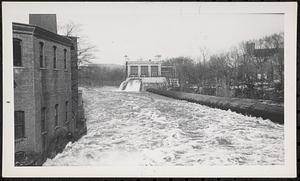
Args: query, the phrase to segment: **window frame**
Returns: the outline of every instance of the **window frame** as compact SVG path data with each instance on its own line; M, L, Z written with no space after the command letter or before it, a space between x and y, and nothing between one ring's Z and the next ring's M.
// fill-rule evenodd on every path
M65 122L69 121L68 120L68 106L69 102L67 100L65 103Z
M67 49L64 49L64 56L63 54L64 58L63 56L64 60L63 58L64 64L64 69L67 70Z
M25 111L17 110L19 111L15 111L14 114L14 122L15 140L16 140L20 139L25 138ZM21 116L22 117L21 120L20 119L18 123L17 120L18 122L17 117L17 113L22 113ZM18 130L20 130L16 128L18 128L21 127L21 133L18 133ZM17 135L21 134L20 135L20 136Z
M151 65L150 69L151 73L151 77L158 77L159 75L159 66L157 65Z
M46 107L42 107L41 110L41 131L42 133L46 131L46 115L47 114L46 110L47 112Z
M44 42L39 42L39 57L38 55L39 59L40 68L44 68L46 67L45 64L44 58L45 60L44 53L44 46L45 46Z
M23 57L22 54L23 53L22 48L23 47L22 44L22 39L17 38L13 38L13 64L14 67L21 67L23 66L22 57ZM16 42L20 43L18 44L20 49L20 58L19 56L20 60L18 62L21 64L19 65L14 64L18 61L14 61L16 60L15 54L16 52L14 51L15 49L15 42Z
M129 70L130 68L130 75L136 75L137 77L139 70L138 72L139 68L138 67L140 66L137 65L134 65L130 66Z
M57 104L55 104L54 115L54 125L57 126L58 126L58 121L59 123L58 116L58 109L59 105Z
M140 69L141 71L141 75L146 75L144 76L149 77L149 66L148 65L144 66L146 65L142 65Z
M57 47L55 46L53 46L53 69L57 69Z

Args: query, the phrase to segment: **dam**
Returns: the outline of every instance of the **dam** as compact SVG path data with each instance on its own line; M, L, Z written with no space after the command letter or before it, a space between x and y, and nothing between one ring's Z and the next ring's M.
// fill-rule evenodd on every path
M162 62L158 61L154 61L148 60L150 61L127 61L126 64L126 80L122 82L119 88L119 90L128 91L135 91L133 92L145 91L149 88L164 88L168 86L179 86L178 79L176 79L176 73L175 68L174 66L166 65L162 65Z
M138 78L134 77L132 78L128 78L120 84L119 90L127 91L132 92L136 92L145 91L149 88L163 88L168 86L168 83L166 78L164 77L144 77Z

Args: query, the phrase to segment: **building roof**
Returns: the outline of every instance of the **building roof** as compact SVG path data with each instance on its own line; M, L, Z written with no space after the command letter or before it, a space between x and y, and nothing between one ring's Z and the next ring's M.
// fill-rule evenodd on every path
M140 64L141 65L145 64L146 65L153 64L157 65L158 64L162 64L162 62L160 61L127 61L127 63L128 65L133 64Z
M29 24L17 23L13 22L12 24L13 28L13 33L24 34L29 34L37 37L40 38L58 43L62 44L66 46L72 46L72 41L71 39L64 36L60 35L57 34L42 28L34 25Z

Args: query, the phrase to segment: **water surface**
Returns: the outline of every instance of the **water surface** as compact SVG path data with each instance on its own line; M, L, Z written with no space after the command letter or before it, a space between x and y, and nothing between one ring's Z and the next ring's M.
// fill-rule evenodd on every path
M63 152L52 159L48 159L44 165L49 166L55 165L60 166L80 165L115 166L129 165L136 166L174 166L181 165L185 166L208 165L284 165L284 127L269 120L241 115L234 112L217 109L193 103L173 99L145 92L123 92L110 88L94 89L84 89L83 94L88 130L86 135L76 142L68 144Z

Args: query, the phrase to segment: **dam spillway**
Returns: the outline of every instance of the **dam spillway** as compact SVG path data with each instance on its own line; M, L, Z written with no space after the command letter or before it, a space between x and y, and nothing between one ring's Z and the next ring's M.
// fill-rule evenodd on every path
M139 79L128 79L130 80L126 81L120 85L120 89L125 91L129 91L138 92L141 90L141 80Z
M168 85L167 79L164 77L130 77L132 78L128 78L120 84L119 90L131 92L137 92L144 91L149 88L159 88L164 87Z

